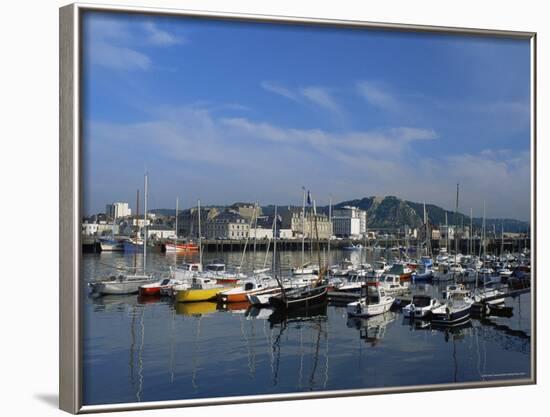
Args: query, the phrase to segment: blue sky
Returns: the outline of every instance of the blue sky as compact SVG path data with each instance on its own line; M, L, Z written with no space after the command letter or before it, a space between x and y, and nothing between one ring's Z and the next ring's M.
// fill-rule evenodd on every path
M411 200L432 202L447 208L454 208L456 182L461 184L460 210L479 215L486 199L488 217L530 218L530 47L528 41L464 36L219 21L169 17L91 13L84 17L84 186L86 214L103 211L107 202L127 201L134 207L136 188L143 188L143 173L149 171L150 208L174 207L178 195L183 207L193 206L199 197L204 205L258 200L263 204L301 204L301 185L308 187L319 204L327 204L330 195L336 201L375 195L394 195Z

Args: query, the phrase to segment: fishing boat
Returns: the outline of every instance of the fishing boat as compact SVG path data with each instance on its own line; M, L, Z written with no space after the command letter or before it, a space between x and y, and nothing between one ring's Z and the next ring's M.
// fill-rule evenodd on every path
M461 286L448 286L446 290L446 299L439 307L432 309L431 322L437 325L453 326L469 320L472 306L474 300L470 298L469 293Z
M107 237L109 238L100 238L98 241L102 252L119 252L124 251L124 242L123 240L119 240L112 237Z
M431 315L433 309L438 307L442 304L436 299L426 295L414 295L411 302L401 309L405 318L412 318L417 319L425 318Z
M197 252L199 249L198 245L194 243L178 242L170 242L170 241L165 243L165 249L167 253L186 252Z
M166 295L170 294L173 287L177 285L182 285L183 283L182 281L170 278L166 278L159 281L154 282L142 285L139 288L139 296L149 296Z
M395 295L402 294L408 291L409 287L409 282L401 280L399 275L386 274L378 278L367 278L367 284L372 287L379 287L384 290L385 293L389 295Z
M385 312L389 311L395 300L395 298L386 294L385 290L379 286L368 284L362 288L361 298L357 301L347 304L347 312L349 316L358 317L369 317L385 313Z
M123 248L124 252L129 253L134 253L143 251L144 245L144 244L143 240L136 238L132 239L124 240L123 244Z
M191 285L182 287L178 286L174 286L174 297L177 302L194 302L215 300L217 295L227 287L225 287L217 283L215 279L200 277L192 277Z

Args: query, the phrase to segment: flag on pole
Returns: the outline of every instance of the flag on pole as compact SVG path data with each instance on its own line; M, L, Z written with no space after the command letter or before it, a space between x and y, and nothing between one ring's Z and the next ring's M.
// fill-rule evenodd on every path
M310 191L308 189L307 196L307 203L310 207L312 203Z

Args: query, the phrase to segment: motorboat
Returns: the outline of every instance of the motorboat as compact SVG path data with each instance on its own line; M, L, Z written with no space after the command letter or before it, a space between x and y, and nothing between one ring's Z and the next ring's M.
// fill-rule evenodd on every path
M111 237L107 238L100 238L98 241L102 252L115 252L113 251L119 252L124 251L124 240L120 240Z
M167 295L171 294L173 287L177 285L182 285L183 283L182 281L171 278L164 278L164 279L154 282L142 285L139 288L139 296L148 296Z
M202 265L199 263L184 263L174 267L171 267L171 271L174 279L182 281L186 281L190 280L202 272Z
M488 287L484 288L477 288L473 290L472 296L475 302L487 304L495 306L497 305L501 305L505 303L505 293L495 288Z
M90 286L93 293L100 295L117 295L138 294L140 286L152 283L153 279L151 275L145 274L118 274L110 276L110 277L89 283Z
M411 302L401 309L405 318L417 318L419 319L429 317L434 309L438 307L442 304L436 299L427 295L414 295Z
M222 285L217 283L216 279L201 277L192 277L190 286L186 285L182 286L175 286L173 289L176 302L185 302L208 301L215 299L218 293L227 288Z
M470 292L466 290L462 284L447 286L445 293L446 297L444 302L439 307L432 309L431 322L436 325L453 326L462 323L470 318L471 307L474 301L470 296Z
M347 312L349 316L358 317L369 317L385 313L385 312L389 311L395 300L395 298L386 294L385 290L379 286L368 285L363 286L362 291L361 298L357 301L347 304Z
M370 271L367 275L368 278L378 278L389 271L391 267L385 262L383 261L377 261L373 263L373 265L372 271Z
M402 279L400 275L390 274L388 273L377 279L369 279L367 284L374 286L379 286L384 290L386 294L391 295L397 295L405 293L409 290L409 282Z
M280 291L280 287L277 281L270 277L266 276L263 278L252 278L244 280L242 284L237 287L220 292L217 296L218 301L226 303L248 302L248 296L256 294L267 294L265 293Z

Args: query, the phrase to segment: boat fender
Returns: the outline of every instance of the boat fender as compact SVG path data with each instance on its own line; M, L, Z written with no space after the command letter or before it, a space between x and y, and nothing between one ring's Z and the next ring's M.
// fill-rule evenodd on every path
M451 316L450 311L450 310L447 306L446 309L446 314L448 321L450 318L450 314Z

